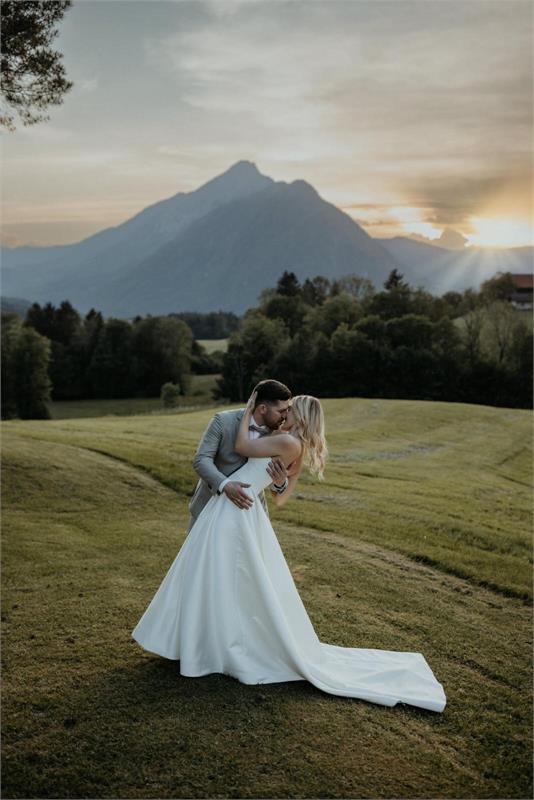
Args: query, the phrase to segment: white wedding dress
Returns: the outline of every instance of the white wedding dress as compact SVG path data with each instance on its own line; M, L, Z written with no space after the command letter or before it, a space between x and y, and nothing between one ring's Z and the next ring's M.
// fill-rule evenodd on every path
M270 458L253 458L232 475L232 479L252 484L247 491L255 499L251 510L240 510L223 494L210 499L197 519L149 605L132 633L133 638L146 650L166 658L180 661L180 674L192 677L221 673L232 676L245 684L260 684L307 680L324 692L391 706L401 702L438 712L443 711L446 701L444 691L422 654L362 648L346 648L320 642L304 607L269 519L257 495L271 483L266 468Z

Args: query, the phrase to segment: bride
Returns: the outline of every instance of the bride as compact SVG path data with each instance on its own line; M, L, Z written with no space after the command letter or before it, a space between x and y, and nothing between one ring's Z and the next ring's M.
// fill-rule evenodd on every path
M191 678L219 672L234 677L246 685L307 680L326 693L356 698L388 706L405 703L441 713L446 705L444 690L421 653L340 647L319 641L298 592L264 507L256 501L248 510L241 510L223 494L213 496L202 510L146 610L131 635L145 650L180 662L180 673ZM326 452L323 411L320 402L314 397L303 395L294 397L283 429L258 439L249 439L248 431L256 397L252 394L241 421L234 449L249 460L232 475L232 480L247 482L254 500L272 481L265 468L273 455L279 457L291 470L290 484L284 495L292 493L303 463L307 463L311 472L322 478Z

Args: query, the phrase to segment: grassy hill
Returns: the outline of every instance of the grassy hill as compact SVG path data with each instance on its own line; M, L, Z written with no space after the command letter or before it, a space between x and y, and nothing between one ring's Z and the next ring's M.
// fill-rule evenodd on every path
M531 599L530 411L422 401L342 400L324 401L331 458L323 484L305 476L289 506L271 510L272 521L302 597L320 639L333 644L422 652L447 693L448 704L442 715L403 705L390 708L324 694L305 681L247 687L228 677L182 678L177 664L144 652L129 636L185 538L188 496L195 482L190 457L213 410L190 413L3 423L3 592L2 603L4 682L3 735L3 797L418 797L523 798L531 795Z

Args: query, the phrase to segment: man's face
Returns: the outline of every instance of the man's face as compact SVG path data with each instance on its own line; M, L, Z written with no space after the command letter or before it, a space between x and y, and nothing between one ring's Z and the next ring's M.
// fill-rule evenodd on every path
M256 408L255 415L259 422L272 430L278 430L285 422L290 405L290 400L280 400L269 403L260 403Z

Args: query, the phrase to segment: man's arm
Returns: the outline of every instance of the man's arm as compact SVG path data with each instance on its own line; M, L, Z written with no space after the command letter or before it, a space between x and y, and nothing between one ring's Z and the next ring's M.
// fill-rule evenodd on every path
M212 419L205 430L192 462L194 468L198 474L205 482L213 495L218 492L221 482L227 481L227 476L218 470L214 463L214 459L221 442L223 431L222 422L219 414L217 412Z
M192 462L195 470L204 481L213 495L223 492L239 508L244 509L249 508L253 502L243 489L251 485L233 481L218 470L214 463L214 459L221 443L223 430L220 414L216 413L210 422L203 435Z

